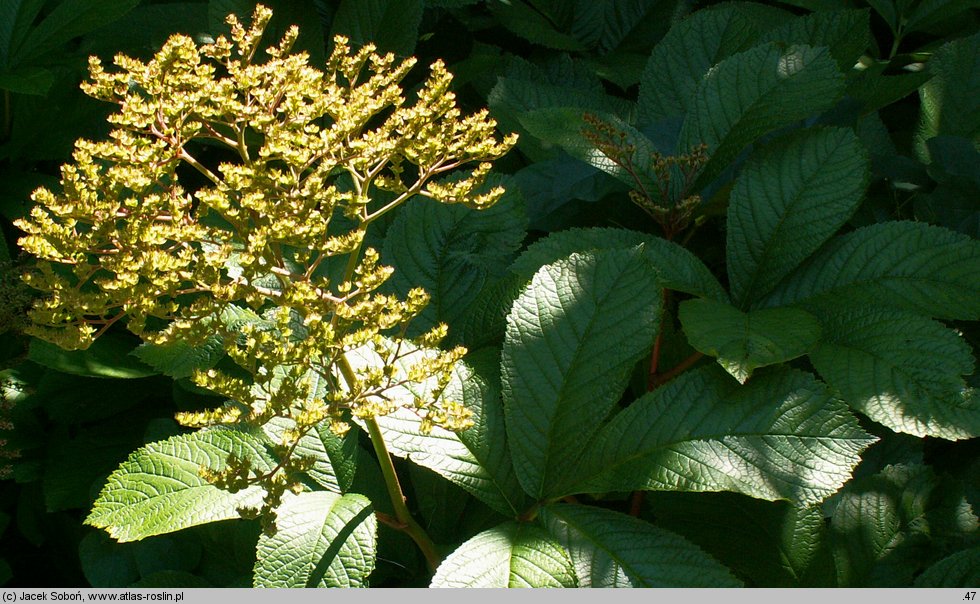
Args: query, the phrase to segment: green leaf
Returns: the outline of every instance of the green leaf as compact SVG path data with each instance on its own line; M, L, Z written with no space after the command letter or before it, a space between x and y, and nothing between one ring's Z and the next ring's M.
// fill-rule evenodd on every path
M78 559L85 578L91 586L102 588L118 588L128 586L139 578L139 574L133 549L114 542L104 533L97 531L92 531L85 535L78 544Z
M523 0L487 0L495 20L513 33L530 42L552 49L572 51L583 51L587 48L583 43L567 33L559 30L549 15L536 9Z
M357 431L349 431L343 438L331 432L328 422L321 422L300 438L294 450L296 456L311 458L314 465L305 473L330 493L344 493L350 489L357 466ZM272 442L282 442L286 431L296 424L287 418L277 417L264 425L263 429ZM318 390L321 396L325 389Z
M588 455L573 473L578 481L563 494L631 490L732 491L767 500L785 499L805 505L821 501L845 484L859 460L859 453L877 439L865 433L843 403L832 398L824 385L806 373L789 370L772 371L759 375L741 387L718 368L707 367L688 372L656 390L637 399L603 428L588 448Z
M856 73L852 72L848 81L846 95L861 104L859 110L862 115L866 115L892 104L908 96L916 91L932 78L933 74L928 71L891 73L890 63L882 62L876 62Z
M706 299L684 300L680 305L678 315L690 344L700 352L717 358L720 365L741 383L745 383L757 368L784 362L803 355L810 351L820 338L822 328L816 318L804 310L796 308L776 308L745 312L725 303Z
M920 31L925 30L945 20L954 20L960 15L968 19L970 15L961 15L967 11L980 8L979 0L921 0L907 16L904 25L904 32Z
M574 107L599 113L629 116L633 103L606 94L599 78L581 62L574 61L567 55L563 54L553 60L540 64L531 63L518 57L513 58L508 64L504 76L499 78L486 99L502 131L518 131L522 136L518 143L520 149L535 160L551 159L555 154L552 141L544 146L532 136L525 136L522 123L527 113L539 109L565 107Z
M232 493L212 485L199 475L201 466L217 471L224 467L229 456L250 460L256 471L267 472L275 465L262 440L247 433L224 429L211 429L178 436L140 448L109 477L84 524L108 530L110 535L121 542L138 540L149 536L172 532L191 526L239 517L238 508L260 506L264 492L261 487L254 486Z
M467 309L460 325L453 334L472 351L488 345L494 345L498 347L503 340L506 327L506 318L514 301L518 298L526 283L527 279L515 274L510 274L486 285Z
M682 151L700 144L707 144L710 158L699 178L700 184L709 182L734 160L741 150L762 135L830 108L843 92L844 80L827 49L804 46L783 47L769 43L735 55L720 63L706 75L699 85L690 111L681 130L678 149Z
M765 33L758 39L757 43L776 42L787 44L803 44L815 47L828 47L841 72L850 71L871 43L871 36L868 9L861 10L837 10L821 11L793 19L784 24Z
M851 130L835 128L823 128L796 132L762 148L752 155L732 189L728 211L727 246L728 271L733 299L742 307L768 292L830 238L847 220L861 203L869 177L869 162L864 148Z
M529 280L539 268L568 256L572 253L596 250L630 249L642 244L642 252L661 282L661 286L673 290L722 301L728 301L728 296L715 277L700 259L686 249L670 241L644 233L625 229L605 228L574 228L554 233L531 244L511 266L511 271Z
M480 533L464 543L444 560L437 570L430 586L446 588L577 587L575 572L568 554L558 543L540 528L534 525L509 522Z
M56 49L76 37L98 28L123 16L138 4L140 0L119 0L107 3L100 0L65 0L57 5L43 20L26 35L22 44L15 50L11 51L10 64L26 63Z
M969 345L954 331L931 319L903 312L847 306L820 308L817 312L824 329L824 338L809 355L814 366L824 379L840 393L841 398L857 410L894 431L922 437L929 436L955 440L980 436L980 394L967 388L962 376L972 373L974 363Z
M741 576L746 577L752 587L804 587L813 568L818 562L818 555L825 542L825 519L820 505L801 507L784 502L769 502L732 493L683 493L662 492L647 494L646 501L657 525L675 531L699 546Z
M5 68L10 66L11 54L18 49L45 3L45 0L8 0L0 4L0 66Z
M39 96L45 96L55 81L55 75L51 70L43 68L23 68L12 72L0 73L0 89L20 94Z
M970 588L980 584L980 546L969 549L963 550L946 557L931 566L915 579L914 588Z
M525 497L518 483L508 452L499 381L497 377L498 365L496 355L489 351L468 355L466 362L458 364L454 369L453 377L444 394L446 398L459 402L473 412L474 425L465 431L455 433L436 427L427 435L421 434L419 418L409 410L403 409L377 419L390 452L432 470L462 488L502 514L513 517L523 510Z
M604 2L596 2L592 0L576 0L575 5L575 17L570 29L571 35L590 48L595 48L600 52L607 52L617 47L644 18L649 10L657 4L656 0L608 0Z
M830 531L839 585L843 587L891 587L910 586L914 575L930 564L932 555L945 532L951 529L962 539L976 538L977 518L965 498L954 492L936 476L930 467L919 465L896 465L887 467L880 473L855 481L842 494L831 519Z
M393 52L402 56L414 54L415 47L424 7L423 0L342 0L334 16L332 31L332 35L342 34L348 36L353 44L359 46L369 43L375 43L381 52Z
M633 366L649 349L655 335L660 307L660 284L639 250L620 249L575 254L541 268L510 310L501 363L507 433L518 477L526 492L536 498L553 494L558 485L568 480L575 461L583 452L583 447L621 395Z
M614 115L606 113L593 113L580 108L560 107L532 110L520 116L520 122L526 131L544 142L556 145L572 156L616 178L630 187L645 190L657 196L657 178L652 166L652 157L656 150L654 143L642 133ZM625 159L609 157L590 137L597 132L596 127L586 119L586 115L593 116L619 133L618 147L630 147L629 157Z
M922 103L919 130L916 136L917 149L920 159L928 164L928 150L924 145L930 138L941 135L961 136L976 141L980 133L980 113L976 109L976 99L980 92L980 32L969 37L948 42L936 51L929 63L929 69L936 75L919 90Z
M499 202L487 210L476 210L457 205L435 203L426 199L415 200L402 209L386 234L383 251L383 260L397 269L389 283L401 297L414 287L422 287L431 297L430 303L412 323L409 334L419 334L440 323L455 324L464 314L468 305L474 301L489 278L503 274L524 239L527 222L520 193L511 186Z
M131 355L135 341L130 335L110 333L99 337L88 349L68 351L48 342L33 338L29 344L28 359L43 366L65 373L90 377L126 379L144 378L158 373Z
M980 242L945 229L924 224L903 221L881 223L861 228L831 240L754 307L786 306L808 301L825 305L839 304L842 297L855 307L862 304L900 309L938 318L974 320L980 317L980 271L976 270L980 255Z
M638 120L641 125L672 117L682 117L688 112L699 84L711 67L734 54L748 49L761 31L752 20L742 12L741 7L733 3L725 4L696 11L688 18L674 26L655 47L646 65L640 84L638 104Z
M741 587L741 582L734 578L730 571L693 544L682 537L627 515L601 508L576 505L550 504L539 510L541 522L551 535L567 549L575 569L579 587L607 588L618 587Z
M256 547L257 557L254 573L254 587L285 588L326 587L353 588L367 586L367 580L375 565L377 523L370 501L365 496L354 494L340 495L324 492L309 492L296 495L287 495L277 510L277 530L274 535L262 534Z

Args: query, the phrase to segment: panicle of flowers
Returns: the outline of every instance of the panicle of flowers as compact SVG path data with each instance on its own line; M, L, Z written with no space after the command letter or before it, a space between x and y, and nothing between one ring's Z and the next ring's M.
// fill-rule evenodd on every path
M416 62L376 53L371 44L355 50L339 35L323 70L311 65L307 53L290 51L299 31L292 27L263 63L256 59L271 11L258 5L248 26L229 16L230 35L200 47L188 36L174 34L148 62L120 55L107 67L95 56L89 62L90 80L81 86L87 94L118 105L107 141L77 140L72 162L61 168L61 192L38 188L30 216L16 223L25 233L18 243L38 260L23 279L41 294L30 311L32 334L67 348L84 348L117 322L157 346L197 346L216 338L246 376L201 369L193 381L230 399L225 408L179 416L189 426L244 422L260 424L281 416L295 424L280 443L286 452L313 426L326 420L337 433L348 429L348 416L373 417L406 405L417 412L425 425L458 430L470 425L469 410L441 396L462 349L421 353L421 346L435 348L446 329L439 325L414 344L405 340L406 326L429 301L419 289L402 298L377 291L393 272L365 242L368 225L416 195L481 208L495 204L504 190L483 187L491 162L514 147L516 135L497 138L495 121L485 111L463 116L450 89L452 76L436 61L412 103L399 84ZM364 349L373 352L379 365L353 367L348 357ZM409 383L430 383L410 397L393 397Z

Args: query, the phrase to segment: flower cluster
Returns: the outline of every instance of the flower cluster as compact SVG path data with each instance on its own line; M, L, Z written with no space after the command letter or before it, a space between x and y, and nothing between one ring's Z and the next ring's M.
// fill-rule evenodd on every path
M338 434L348 429L347 417L376 417L406 405L420 415L424 426L461 430L471 423L467 409L441 396L452 367L466 350L434 351L446 330L440 325L412 343L404 339L408 323L428 303L426 292L416 288L403 299L378 290L393 272L364 241L371 223L416 195L481 208L494 204L504 191L482 187L492 161L514 147L516 136L496 138L496 123L483 111L463 116L450 89L451 76L438 61L410 104L400 84L415 62L377 54L371 45L354 50L339 36L323 71L309 64L307 54L290 52L299 31L292 27L263 63L255 59L271 11L259 5L248 28L231 15L231 35L200 47L188 36L174 35L148 62L117 55L112 70L93 57L85 93L117 105L108 141L77 141L72 163L62 167L62 193L39 188L30 217L16 224L26 233L19 245L39 259L24 279L42 294L31 311L31 333L67 348L84 348L116 322L158 347L200 346L216 338L241 371L200 370L193 381L230 399L223 409L180 415L181 422L194 426L241 422L259 425L283 416L294 424L281 445L286 454L310 428L326 420ZM358 365L348 357L367 352L378 362ZM471 171L446 175L470 163Z

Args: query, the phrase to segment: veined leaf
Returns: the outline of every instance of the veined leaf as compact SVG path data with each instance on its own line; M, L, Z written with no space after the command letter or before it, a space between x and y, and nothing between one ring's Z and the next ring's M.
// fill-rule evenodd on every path
M430 587L459 588L463 587L486 588L527 587L577 587L574 568L567 552L544 531L535 525L510 522L480 533L464 543L444 560L437 570Z
M860 205L869 177L869 164L866 151L851 130L826 128L799 131L759 150L748 161L732 190L728 212L727 247L728 270L733 299L742 307L765 294L831 237L846 221Z
M831 518L830 531L839 586L858 587L910 586L914 575L929 563L927 553L931 542L940 547L944 532L951 530L960 539L978 532L977 518L966 499L942 483L929 467L920 465L896 465L886 467L882 472L856 481L843 492Z
M314 465L305 473L328 491L335 493L343 493L350 489L357 466L357 430L350 431L341 438L330 431L329 422L321 422L300 438L294 450L296 456L311 458ZM286 418L276 417L262 427L272 442L282 443L285 432L295 426L295 422ZM313 379L323 379L317 376Z
M730 571L695 545L682 537L627 515L601 508L576 505L552 504L540 509L541 522L552 536L567 549L574 566L579 587L607 588L616 587L739 587L742 583L734 578Z
M605 2L596 2L592 0L576 0L575 5L575 18L571 25L570 34L588 47L596 48L601 52L607 52L617 47L626 37L643 19L649 10L657 4L656 0L609 0Z
M545 47L559 50L578 51L586 50L585 45L567 33L560 31L544 12L537 10L524 0L490 0L489 4L494 16L495 20L514 33L528 41Z
M467 309L461 324L454 334L472 351L488 345L499 345L503 340L506 324L506 318L514 301L518 298L528 279L512 273L504 277L487 284Z
M748 49L760 32L753 21L745 15L735 3L726 4L697 11L688 18L674 26L655 47L648 61L640 83L638 106L638 120L641 125L672 117L684 116L689 110L699 83L711 67L735 53Z
M646 353L654 338L660 306L660 285L639 250L609 250L575 254L541 268L515 303L509 316L501 363L507 433L518 477L524 490L536 499L553 493L556 486L567 479L583 447L621 395L634 364Z
M868 308L852 310L827 307L817 311L824 328L824 338L810 354L814 367L851 407L897 432L956 440L980 436L980 394L967 387L962 376L972 372L974 363L969 346L955 332L928 318L903 312Z
M928 568L915 579L914 587L921 588L947 588L956 587L967 588L980 584L980 547L975 547L959 551L937 562Z
M124 15L138 4L140 0L119 0L107 3L96 0L66 0L59 4L48 14L25 36L22 44L15 50L11 50L10 64L25 63L55 49L74 38L97 28Z
M452 379L443 396L461 403L473 412L474 426L457 434L435 426L429 435L421 434L419 418L410 411L403 409L389 415L377 418L390 452L432 470L461 487L500 513L513 517L522 511L525 497L517 481L508 452L499 381L496 375L499 365L495 354L488 351L470 355L465 362L456 366Z
M980 258L980 242L945 229L924 224L903 221L881 223L865 227L831 240L754 307L787 306L809 300L821 304L839 304L842 297L856 306L862 304L903 309L938 318L974 320L980 317L980 272L976 269Z
M133 351L134 339L130 336L110 333L100 337L85 350L64 350L53 344L39 339L32 339L29 346L28 359L43 366L65 373L90 377L126 379L141 378L157 374L157 372L129 354Z
M44 5L46 0L9 0L0 4L0 65L4 68L10 67L10 56L20 45L23 39L30 31L31 26Z
M786 48L770 43L735 55L718 64L701 82L694 97L694 102L681 130L679 150L689 149L699 144L707 144L710 157L699 178L699 183L707 183L720 173L739 153L742 149L762 135L807 117L831 107L843 92L844 80L827 49L796 45Z
M780 42L787 44L804 44L815 47L827 47L843 73L849 71L865 51L870 44L871 37L868 8L860 10L833 10L819 11L793 19L782 25L766 32L758 39L757 43Z
M462 316L468 306L477 296L489 277L503 274L523 240L527 222L520 193L511 188L499 202L489 209L478 211L461 206L436 203L421 199L412 202L402 209L386 234L382 258L397 269L389 283L403 297L412 287L422 287L431 297L430 303L411 324L410 335L421 333L442 322L452 325Z
M647 494L646 501L657 525L670 528L699 546L741 576L746 577L752 586L781 587L806 587L815 566L819 565L825 544L826 523L821 505L798 506L785 502L769 502L732 493L693 493L659 492Z
M655 145L643 134L613 114L591 112L583 108L565 106L540 109L527 112L519 117L521 125L533 136L547 143L557 145L572 156L634 188L640 188L655 195L657 190L657 178L652 168L652 154L657 151ZM615 144L630 147L629 157L624 159L611 157L589 138L590 134L596 133L596 127L584 119L587 113L594 115L601 121L622 134L621 141L618 137Z
M138 540L154 535L172 532L191 526L239 517L237 509L261 505L264 491L260 486L252 486L234 493L215 487L199 475L202 466L216 471L224 468L229 456L250 460L256 470L266 472L276 465L262 440L247 433L224 429L211 429L178 436L140 448L110 476L85 523L108 531L110 535L121 542Z
M308 492L297 495L288 494L277 509L276 531L274 535L262 534L256 547L257 559L254 572L254 587L291 588L318 587L334 587L345 588L366 587L368 577L374 569L377 532L377 522L370 502L365 496L354 494L341 495L325 492Z
M961 136L976 141L980 133L980 114L977 110L976 100L980 94L980 32L969 37L949 42L938 49L930 61L929 68L936 76L919 90L922 101L921 120L916 139L918 155L925 163L929 163L926 142L931 138L941 135Z
M541 267L566 257L572 253L594 250L628 249L643 244L642 252L665 288L721 301L728 301L728 296L715 277L700 259L683 247L659 237L626 229L602 228L574 228L554 233L530 245L510 267L513 272L528 279Z
M732 491L767 500L785 499L803 504L817 503L836 491L849 479L861 451L876 440L863 431L844 404L831 398L825 386L806 373L782 369L757 376L741 388L719 368L708 367L683 373L679 378L640 398L606 425L589 446L589 454L572 474L577 481L561 494L633 490Z
M394 52L402 56L411 55L414 51L424 8L424 0L343 0L338 7L333 20L332 33L347 35L353 43L358 45L374 43L384 52Z
M151 367L163 374L177 379L189 377L197 370L206 370L214 367L225 356L223 336L219 333L214 333L198 346L193 346L183 341L176 341L165 344L156 344L145 342L133 350L132 354ZM247 324L257 325L264 324L271 328L275 327L273 323L262 318L251 309L235 305L230 303L220 311L217 322L226 330L237 331ZM209 324L215 323L215 315L199 319Z
M756 368L784 362L803 355L810 351L817 342L821 333L820 323L809 313L799 308L777 308L743 312L732 306L721 302L703 299L685 300L680 305L678 314L690 344L698 351L718 359L719 364L741 383L745 383Z

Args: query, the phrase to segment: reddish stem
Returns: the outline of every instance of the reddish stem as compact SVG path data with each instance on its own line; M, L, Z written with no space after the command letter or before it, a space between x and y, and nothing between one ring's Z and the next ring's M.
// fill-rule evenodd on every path
M685 371L697 363L705 355L699 351L694 353L679 363L674 367L665 373L653 379L656 387L664 384Z

